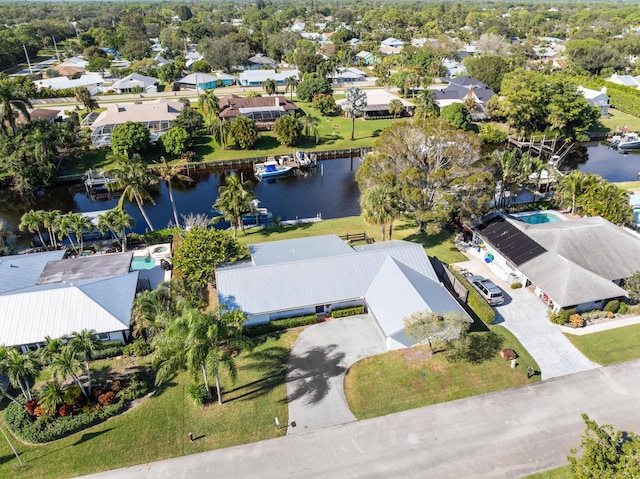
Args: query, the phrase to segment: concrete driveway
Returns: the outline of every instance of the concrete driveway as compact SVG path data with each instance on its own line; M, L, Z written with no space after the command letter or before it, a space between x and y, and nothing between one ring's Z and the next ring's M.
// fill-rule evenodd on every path
M300 335L293 347L288 361L286 385L289 415L289 423L295 422L295 427L288 426L287 434L298 434L356 421L346 402L344 391L344 377L347 370L352 364L363 358L386 352L385 339L375 319L367 315L359 315L351 317L332 320L328 322L311 326Z
M499 273L478 258L471 256L469 261L456 264L471 272L491 279L505 292L505 301L502 305L495 307L496 315L496 324L501 324L514 334L539 365L543 380L575 373L599 367L599 365L587 359L562 333L559 327L549 321L547 317L547 307L533 293L530 289L523 288L512 290Z

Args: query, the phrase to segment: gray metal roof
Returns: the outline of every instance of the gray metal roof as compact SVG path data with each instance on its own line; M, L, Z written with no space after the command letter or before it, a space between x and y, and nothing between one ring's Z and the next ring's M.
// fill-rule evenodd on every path
M456 311L466 316L465 312L459 304L439 282L427 277L405 264L389 256L384 261L364 295L367 303L386 336L391 336L404 329L404 319L414 313L426 310L441 313Z
M11 292L32 286L36 284L47 264L51 261L61 260L65 254L65 250L57 250L48 252L19 255L15 255L0 257L0 294Z
M289 310L321 304L327 304L362 298L387 257L392 257L410 267L432 281L438 282L437 277L421 245L403 241L403 248L396 244L389 248L380 248L353 254L345 254L323 257L316 255L309 259L302 255L302 259L291 261L289 256L283 256L283 263L278 263L274 255L264 265L251 268L220 268L215 272L220 302L239 308L252 315ZM318 240L318 248L325 238L326 243L338 245L329 237L307 238L312 244ZM277 250L277 243L271 243Z
M257 266L309 260L329 257L349 255L354 255L356 251L347 244L336 235L325 235L323 236L318 236L285 240L255 244L248 246L252 256L253 263Z
M98 333L105 333L129 329L130 311L135 295L138 278L138 271L119 276L80 281L76 283L60 283L37 286L18 292L0 296L0 344L11 346L41 342L48 336L55 338L84 329L93 329Z
M57 261L52 261L47 264L38 281L37 284L42 284L64 282L74 282L85 279L100 278L109 277L129 273L133 253L129 252L127 253L109 254L81 257Z

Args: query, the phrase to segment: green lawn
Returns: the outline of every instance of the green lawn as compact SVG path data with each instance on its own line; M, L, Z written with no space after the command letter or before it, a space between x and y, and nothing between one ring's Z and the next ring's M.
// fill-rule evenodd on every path
M569 334L564 334L572 343L577 348L589 359L602 365L609 365L632 360L640 358L640 325L634 325L580 336Z
M43 477L50 478L61 478L86 474L267 439L286 434L284 429L276 430L274 417L278 416L282 424L287 424L287 407L284 381L286 361L298 331L290 331L275 338L270 338L258 346L251 355L244 353L237 358L239 368L237 382L233 384L223 375L224 398L226 402L221 406L213 404L204 408L196 406L186 392L191 380L186 374L181 374L161 388L158 392L130 411L84 431L46 445L34 446L24 445L12 439L25 464L24 468L16 468L17 462L5 441L0 439L0 477L25 478ZM197 439L191 444L187 438L190 431Z
M569 465L554 469L543 472L527 476L521 479L572 479L571 469Z
M380 228L376 226L366 225L360 216L326 220L321 222L282 227L258 228L250 229L238 233L238 240L243 244L250 244L268 241L273 241L311 236L331 234L343 235L349 233L358 233L365 232L376 241L380 241ZM394 223L393 239L401 239L415 242L423 245L427 254L436 257L447 264L466 260L465 256L457 250L453 241L453 235L445 230L437 235L428 235L424 233L418 233L415 224L403 220L399 220Z
M430 355L426 346L422 346L386 353L361 360L350 368L345 378L345 391L347 400L352 411L358 419L369 418L508 388L541 380L539 375L527 380L527 366L539 370L538 365L511 333L501 326L494 326L490 329L505 338L504 347L512 348L519 354L518 367L512 370L509 363L498 356L479 365L475 365L465 362L449 362L443 354Z
M620 182L614 184L628 192L633 191L640 191L640 181L631 181L627 182Z
M620 111L615 109L610 109L610 113L609 117L600 120L602 127L594 129L596 131L606 131L613 132L618 131L621 127L625 126L632 131L636 131L640 130L640 118Z
M366 120L358 118L355 122L355 140L351 142L351 120L341 116L329 117L322 117L317 109L312 108L310 103L296 102L301 109L299 113L302 117L310 116L316 119L316 125L320 139L318 143L308 142L292 147L281 146L272 132L261 132L257 143L252 150L239 150L232 143L228 149L221 149L219 145L208 136L204 136L195 138L193 148L197 155L196 161L201 162L292 154L301 148L306 151L321 150L330 150L367 147L372 146L378 136L391 124L393 120ZM109 163L105 155L111 150L92 150L85 153L81 161L75 164L65 165L65 174L81 174L92 168L109 168ZM148 164L158 160L162 153L159 148L154 148L144 159Z

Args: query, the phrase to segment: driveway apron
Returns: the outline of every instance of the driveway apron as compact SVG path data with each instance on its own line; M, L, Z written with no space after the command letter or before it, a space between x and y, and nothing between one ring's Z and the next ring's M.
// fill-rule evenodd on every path
M288 362L286 386L288 400L289 420L287 434L299 434L356 421L346 402L344 390L344 377L347 370L351 365L363 358L386 352L386 342L375 319L367 315L359 315L351 317L332 320L328 322L311 326L304 331L293 346Z

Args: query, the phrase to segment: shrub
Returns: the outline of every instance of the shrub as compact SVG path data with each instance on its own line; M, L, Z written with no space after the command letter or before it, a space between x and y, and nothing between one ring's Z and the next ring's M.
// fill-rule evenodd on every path
M347 308L332 310L331 313L331 318L339 318L351 316L360 314L364 314L365 310L365 307L361 305L362 306L358 306Z
M35 410L38 405L38 400L36 399L32 399L25 404L25 408L29 415L34 415Z
M70 405L66 404L65 404L59 408L58 412L59 416L64 417L68 416L70 415L72 411L72 407Z
M628 310L628 306L627 303L621 302L618 309L618 314L622 315L627 314Z
M516 283L512 283L510 286L511 289L518 289L522 287L522 283L518 282L514 282Z
M547 311L547 315L549 319L552 323L561 325L565 323L567 321L567 317L565 315L562 311L558 312L555 312L551 310Z
M495 311L469 283L460 273L450 268L450 270L463 285L464 285L468 292L467 303L480 319L487 324L493 324L495 321Z
M507 134L502 130L496 127L491 124L482 124L479 128L479 137L483 143L504 143L507 138Z
M593 310L588 312L582 313L582 317L586 320L592 320L599 319L603 318L607 316L607 312L598 310Z
M123 355L142 357L148 355L151 351L151 347L145 340L141 338L137 338L133 343L129 344L122 348Z
M498 353L502 346L504 338L492 331L480 333L472 333L452 342L450 349L446 356L448 360L453 362L462 361L466 361L474 364L478 364L491 359Z
M276 320L270 322L253 325L245 327L243 330L246 335L250 337L258 336L274 332L313 324L317 322L317 317L316 313L311 315L308 315L282 319Z
M116 395L113 391L109 391L99 395L97 399L99 404L102 406L106 406L112 404L116 401Z
M574 314L570 316L569 321L573 327L578 328L580 328L584 326L584 318L579 314Z
M618 300L609 300L603 309L604 311L609 312L615 313L618 312L619 307L620 303Z
M318 110L324 116L330 116L336 114L337 110L337 106L335 100L332 95L321 93L314 95L312 103L312 107Z
M93 360L98 360L122 355L122 344L117 341L112 341L110 342L102 343L99 350L94 353L92 357Z
M191 384L188 388L188 393L190 397L194 400L195 404L201 406L205 404L207 396L207 392L204 384Z

